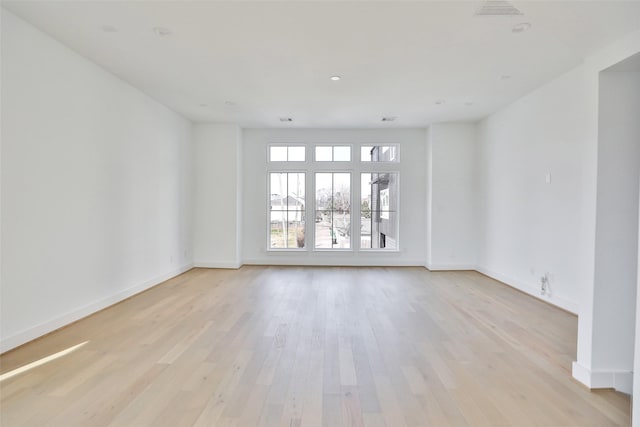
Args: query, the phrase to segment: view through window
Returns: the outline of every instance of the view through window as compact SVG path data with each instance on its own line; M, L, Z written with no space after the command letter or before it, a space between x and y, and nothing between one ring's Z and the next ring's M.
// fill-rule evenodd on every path
M360 247L364 249L397 249L398 223L397 213L398 205L398 173L361 173L361 221L360 228L361 232Z
M315 248L351 248L351 173L315 173Z
M268 250L399 250L399 173L396 166L399 162L399 144L371 144L337 145L296 143L269 145L267 156L269 183L269 219ZM306 226L306 218L311 218L310 227ZM351 151L361 154L354 159ZM313 194L307 202L306 193Z
M305 244L305 173L270 173L270 248L303 248Z

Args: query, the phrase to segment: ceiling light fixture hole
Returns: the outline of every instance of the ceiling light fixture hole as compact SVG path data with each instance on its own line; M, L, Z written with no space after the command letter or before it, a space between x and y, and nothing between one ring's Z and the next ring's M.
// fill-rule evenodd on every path
M172 32L170 29L163 27L154 27L153 29L154 33L160 37L166 37L172 34Z

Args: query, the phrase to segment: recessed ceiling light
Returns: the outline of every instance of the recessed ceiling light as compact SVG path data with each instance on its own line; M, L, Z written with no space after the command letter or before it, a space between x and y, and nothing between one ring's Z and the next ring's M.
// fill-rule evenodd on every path
M166 37L172 34L172 32L170 29L163 27L154 27L153 30L157 36L158 35L160 37Z
M223 103L227 106L236 106L237 104L235 102L228 100Z
M281 117L279 118L280 122L292 122L293 120L292 118L288 117Z
M101 26L102 31L109 33L114 33L118 31L116 27L112 25L105 25Z
M528 22L523 22L518 24L517 24L512 27L512 32L515 33L521 33L531 28L531 24Z
M471 106L475 103L472 101L466 101L465 104L465 106Z
M202 104L199 104L199 106L204 108L209 106L207 105L209 104L204 103L200 103Z
M341 80L341 76L337 75L335 75L330 77L330 80L334 81L338 81Z
M386 117L382 117L381 121L386 122L391 122L395 120L396 120L397 117L395 116L384 116Z
M436 106L437 105L441 105L445 104L445 100L443 99L439 99L435 101Z
M506 75L501 75L500 79L503 80L507 80L511 78L511 75L510 75L504 74Z

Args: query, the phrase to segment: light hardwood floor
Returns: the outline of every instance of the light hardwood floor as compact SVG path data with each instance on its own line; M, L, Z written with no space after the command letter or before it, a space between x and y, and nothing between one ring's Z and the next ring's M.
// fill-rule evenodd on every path
M430 272L422 268L323 268L246 266L238 270L195 269L139 295L0 357L2 374L67 349L73 349L48 362L0 382L0 426L287 426L389 426L630 426L630 397L608 390L590 392L571 378L570 366L575 357L577 318L474 272Z

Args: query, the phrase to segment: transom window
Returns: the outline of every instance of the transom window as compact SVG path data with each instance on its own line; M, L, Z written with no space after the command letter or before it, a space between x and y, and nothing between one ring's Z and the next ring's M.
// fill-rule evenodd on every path
M397 145L365 145L361 147L361 162L399 162L398 153L398 149Z
M351 146L344 145L324 146L315 146L315 161L322 162L347 162L351 161Z
M269 160L272 162L305 162L306 146L296 146L292 145L286 146L273 145L269 147Z

